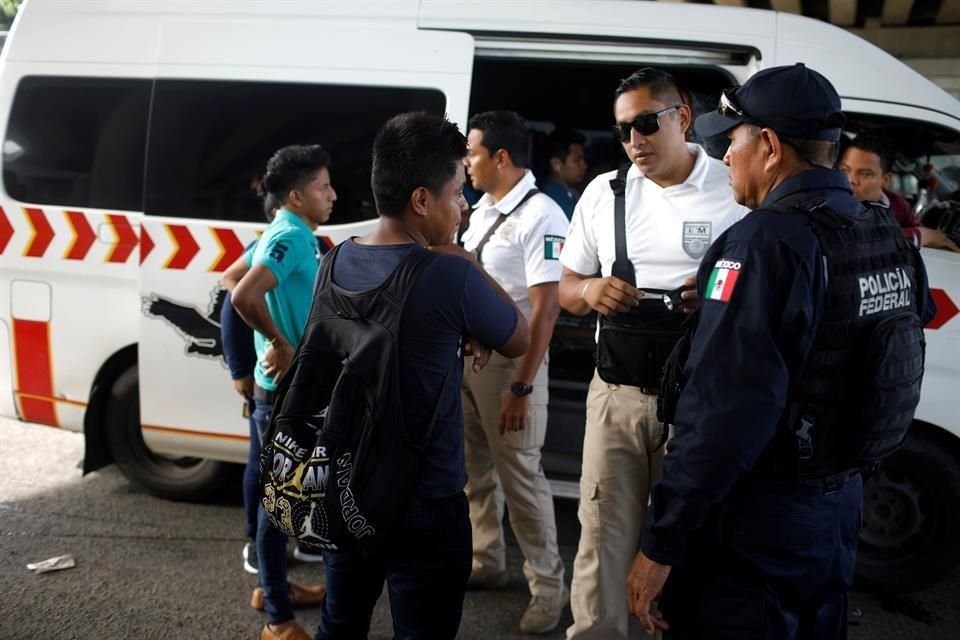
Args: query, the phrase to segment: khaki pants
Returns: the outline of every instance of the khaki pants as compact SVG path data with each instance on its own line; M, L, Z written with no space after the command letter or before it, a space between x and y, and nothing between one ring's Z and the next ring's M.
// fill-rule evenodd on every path
M509 511L509 521L525 558L523 569L532 595L553 596L560 592L564 576L564 567L558 551L553 498L541 465L541 449L545 438L547 418L547 363L542 364L536 377L525 430L499 434L498 421L501 403L516 375L516 362L494 353L488 365L478 374L471 370L472 359L467 359L462 390L464 417L466 467L468 476L466 491L469 502L473 536L473 569L485 573L506 571L505 541L502 526L505 501Z
M628 613L626 583L629 567L639 548L639 538L648 503L650 487L659 479L663 452L659 445L663 427L656 417L656 396L644 394L636 387L607 384L595 373L588 392L578 515L581 526L581 534L575 562L571 590L571 607L575 623L567 629L567 638L611 640L627 638Z

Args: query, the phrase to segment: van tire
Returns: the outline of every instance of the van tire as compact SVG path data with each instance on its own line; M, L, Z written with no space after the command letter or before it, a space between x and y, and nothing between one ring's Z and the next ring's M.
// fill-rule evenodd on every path
M948 574L960 561L960 472L960 462L952 447L915 426L901 449L882 464L877 471L867 476L864 483L864 513L856 571L856 583L859 588L894 593L910 592L925 588Z
M107 443L115 462L127 479L148 493L157 497L174 500L193 501L208 499L220 493L228 476L229 465L219 461L195 458L176 458L158 455L149 450L144 442L140 423L138 369L134 366L128 368L120 374L112 386L107 412Z

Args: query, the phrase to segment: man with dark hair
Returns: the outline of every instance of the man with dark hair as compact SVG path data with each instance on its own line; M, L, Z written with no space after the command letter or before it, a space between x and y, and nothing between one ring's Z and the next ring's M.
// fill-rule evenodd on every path
M801 64L763 69L738 88L723 93L718 110L698 117L696 131L704 137L726 133L731 143L725 157L735 200L754 210L715 241L696 275L700 302L678 384L664 399L674 431L663 464L663 479L654 486L638 552L628 576L630 608L649 633L669 628L671 638L846 638L846 593L852 581L863 499L860 469L873 466L903 442L918 400L923 369L922 323L934 314L922 261L889 216L854 199L844 174L831 168L844 119L839 94L825 77ZM661 617L650 610L662 591Z
M473 568L469 583L476 588L504 587L508 578L503 527L504 499L509 510L509 519L525 559L524 570L532 597L519 625L524 633L547 633L556 627L569 595L564 584L564 569L557 545L553 497L542 468L541 451L546 435L548 395L548 350L559 309L557 286L561 271L559 256L568 222L558 204L536 188L535 178L527 166L527 129L522 117L511 111L495 111L475 115L469 122L466 168L474 188L485 193L477 203L462 239L465 250L471 251L529 319L531 347L521 359L493 356L484 372L465 371L463 393L468 482L467 487L473 531Z
M627 638L628 623L625 576L636 549L651 484L658 478L665 432L656 415L657 391L661 365L680 333L684 315L679 307L695 304L692 290L681 293L683 302L670 311L662 301L663 294L691 281L710 242L745 212L731 200L726 168L697 145L684 141L692 117L669 73L645 67L623 80L616 89L613 110L617 134L630 165L598 176L587 186L576 208L561 258L564 267L559 289L561 305L575 315L599 312L597 371L588 389L579 511L581 534L575 565L570 600L575 623L567 630L567 638L607 640ZM617 240L618 201L623 206L622 246ZM608 336L623 336L619 343L606 342ZM605 366L616 361L621 367Z
M916 245L950 249L954 251L960 251L956 244L940 230L924 227L911 206L903 197L888 189L892 178L893 154L879 138L867 135L859 135L847 144L837 168L846 174L854 194L859 200L876 204L889 209L903 229L903 234Z
M336 199L329 172L330 156L320 145L302 146L282 147L268 162L262 187L280 207L253 251L249 269L232 290L232 303L246 323L253 328L256 359L253 394L255 401L253 420L262 445L270 423L273 397L279 379L288 368L306 323L319 259L314 229L329 219ZM256 545L260 583L251 600L252 607L266 609L268 621L261 633L262 640L300 640L309 636L294 620L293 606L319 603L323 597L323 585L301 586L287 582L286 536L270 522L261 506L258 511Z
M583 181L588 167L585 159L584 150L585 136L575 131L560 129L550 134L547 139L549 170L549 175L540 181L540 188L561 207L568 219L572 218L573 212L580 193L575 188Z
M343 242L332 267L332 282L349 291L365 291L381 286L399 266L428 248L444 253L425 266L413 284L405 303L399 331L399 377L403 418L414 443L423 441L433 420L424 451L424 466L412 504L390 543L380 548L357 548L325 554L327 592L317 636L318 640L367 637L373 609L386 581L396 638L455 639L470 570L471 538L468 504L463 492L466 481L463 444L463 418L460 391L463 352L474 354L473 371L479 370L492 348L506 357L518 357L526 351L529 342L526 319L507 295L468 254L454 244L463 198L465 139L456 126L443 118L423 113L395 115L380 131L374 141L371 182L380 220L370 234Z

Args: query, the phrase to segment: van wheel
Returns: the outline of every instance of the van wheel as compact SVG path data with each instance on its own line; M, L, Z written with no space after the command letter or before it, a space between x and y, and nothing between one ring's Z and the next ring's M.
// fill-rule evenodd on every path
M142 436L139 407L138 371L135 366L124 371L113 385L107 412L107 441L115 462L126 478L153 496L174 500L199 500L211 497L220 491L226 478L229 465L218 461L196 458L181 458L158 455L149 450L145 444Z
M914 428L901 449L882 464L878 470L867 477L864 483L864 511L856 571L858 587L894 593L915 591L930 585L946 575L960 562L960 545L955 544L960 537L960 463L950 450L923 432Z

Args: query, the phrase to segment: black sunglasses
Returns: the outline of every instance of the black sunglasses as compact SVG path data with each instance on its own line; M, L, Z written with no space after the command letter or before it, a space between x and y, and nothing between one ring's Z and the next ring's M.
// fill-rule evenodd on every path
M630 140L632 128L644 136L649 136L654 134L660 130L660 117L675 111L683 105L675 105L654 113L646 114L639 116L629 123L616 123L613 127L615 134L621 142L626 142Z

